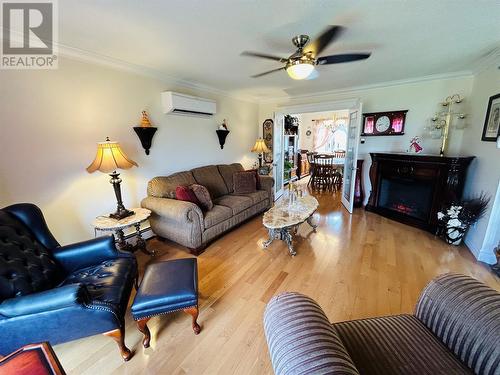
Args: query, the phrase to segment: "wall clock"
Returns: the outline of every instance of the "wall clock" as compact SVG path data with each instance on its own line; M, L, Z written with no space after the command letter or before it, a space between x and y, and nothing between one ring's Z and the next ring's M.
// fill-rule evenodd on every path
M363 114L363 126L361 135L366 136L400 135L404 135L404 128L406 116L408 110L401 110L399 111L368 113Z

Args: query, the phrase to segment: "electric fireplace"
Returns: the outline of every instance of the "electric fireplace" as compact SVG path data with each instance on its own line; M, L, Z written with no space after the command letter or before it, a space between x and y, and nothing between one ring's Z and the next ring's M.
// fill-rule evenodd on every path
M437 213L445 204L461 199L467 168L473 157L445 157L425 155L389 153L371 153L372 163L370 170L370 177L372 189L366 210L371 211L401 222L434 232L437 228Z

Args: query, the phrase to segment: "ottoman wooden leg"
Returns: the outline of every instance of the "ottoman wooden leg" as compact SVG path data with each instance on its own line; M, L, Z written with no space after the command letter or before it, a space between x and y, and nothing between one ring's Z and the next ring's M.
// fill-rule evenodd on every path
M144 336L143 340L143 344L144 348L148 348L150 345L150 339L151 337L149 329L147 325L147 321L148 322L150 318L145 318L137 321L137 325L139 330Z
M197 322L197 320L199 312L198 307L192 307L188 308L183 310L183 311L192 316L192 327L195 334L197 335L200 333L201 329L201 328Z

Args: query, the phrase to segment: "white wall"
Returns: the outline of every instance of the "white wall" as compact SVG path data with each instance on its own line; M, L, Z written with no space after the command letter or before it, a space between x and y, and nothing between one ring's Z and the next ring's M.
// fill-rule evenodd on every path
M115 210L115 197L108 176L99 172L89 175L85 170L95 156L97 142L108 136L113 140L119 141L127 155L139 164L139 168L122 171L122 191L126 207L137 207L146 193L147 181L153 177L213 163L240 162L249 167L257 157L249 152L258 134L258 106L254 104L204 92L177 90L188 94L213 98L217 101L217 115L210 119L165 115L160 110L160 95L161 91L177 89L160 81L105 67L62 58L59 62L59 69L52 71L0 71L0 144L2 155L0 166L0 206L19 202L33 202L41 207L56 238L64 244L94 236L90 221L97 215ZM150 154L146 156L132 127L139 123L140 112L146 109L154 125L158 127ZM220 149L215 131L224 118L228 120L230 132L224 150Z
M497 64L475 76L469 103L470 110L469 127L465 128L462 144L462 149L464 153L476 156L469 169L465 191L465 195L477 194L483 191L491 196L491 202L485 217L469 230L465 241L468 246L480 260L491 263L496 261L493 251L494 246L498 245L500 238L500 213L493 214L493 209L500 210L500 192L496 193L500 186L500 149L496 149L496 143L481 141L482 132L484 124L489 97L500 93L500 71ZM495 196L497 200L494 206Z
M261 124L267 118L273 118L273 113L281 106L287 106L341 100L353 98L359 98L363 104L363 112L374 112L394 110L408 110L405 127L405 135L399 136L366 137L366 143L359 146L359 156L365 159L363 170L363 181L365 193L365 204L370 192L368 173L371 162L369 152L388 152L407 151L410 139L417 135L424 136L424 128L433 114L440 109L439 103L451 94L458 93L466 97L464 104L464 112L468 111L468 100L471 92L473 77L468 77L433 80L386 87L352 91L326 95L321 97L302 98L290 100L283 100L271 103L264 103L259 106L259 120ZM453 154L459 153L462 141L463 130L451 129L448 153ZM440 140L434 140L426 136L423 140L424 153L439 153Z

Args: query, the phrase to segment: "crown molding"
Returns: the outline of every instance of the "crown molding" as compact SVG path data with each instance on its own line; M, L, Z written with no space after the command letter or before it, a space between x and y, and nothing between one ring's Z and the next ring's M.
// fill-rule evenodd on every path
M128 62L105 55L65 45L58 43L58 54L63 57L97 65L102 65L114 69L128 72L152 78L176 87L202 91L216 95L258 104L258 98L250 95L234 94L230 92L213 87L190 81L178 79L172 76L160 72L154 69Z
M305 100L310 99L322 99L332 95L351 94L355 94L360 91L377 89L412 84L428 81L473 77L491 66L495 64L499 64L500 58L500 46L494 49L476 61L470 70L465 70L461 71L430 75L399 80L381 82L367 85L362 85L339 89L322 91L309 94L297 95L287 95L264 98L247 94L238 94L196 82L186 80L182 80L148 67L131 63L105 55L58 43L57 46L59 55L63 57L88 63L105 66L114 69L149 77L179 88L185 88L191 90L201 91L220 96L257 104L263 104Z
M266 104L293 101L298 101L308 99L323 99L332 95L352 94L354 97L357 92L371 90L418 83L422 82L438 80L443 80L461 78L471 78L474 76L473 71L465 70L462 71L438 74L399 80L389 81L383 82L340 89L323 91L310 94L285 96L263 99L259 100L259 104Z

